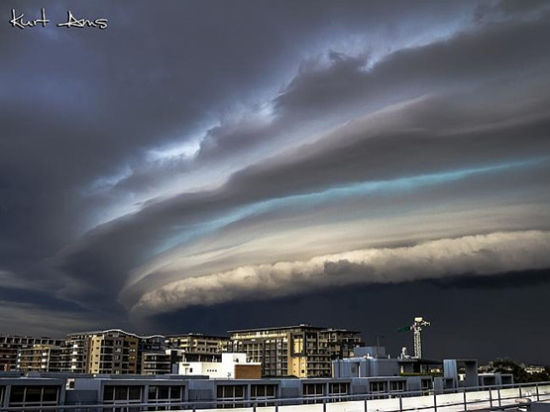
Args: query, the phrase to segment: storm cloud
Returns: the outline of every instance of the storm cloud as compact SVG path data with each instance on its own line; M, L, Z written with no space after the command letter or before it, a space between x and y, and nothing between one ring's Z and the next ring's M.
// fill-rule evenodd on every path
M113 326L150 331L152 320L166 330L174 313L248 303L300 297L348 285L391 284L487 275L496 282L504 273L549 269L550 193L550 60L546 39L550 38L550 8L546 2L310 2L236 1L144 2L59 2L46 8L52 21L63 19L68 9L81 16L109 18L107 30L46 28L14 29L5 21L0 27L0 50L6 58L0 68L0 278L2 282L0 319L11 327L43 333L52 318L64 319L54 332ZM32 18L45 4L6 2L0 4L0 14L7 17L13 7ZM184 329L201 329L198 323Z
M426 278L454 276L461 274L478 274L483 275L503 272L545 268L550 265L550 234L546 232L515 232L461 237L457 239L441 239L407 247L358 250L334 255L320 256L301 262L278 262L274 264L239 267L230 271L176 281L143 296L134 309L138 310L172 310L183 305L208 305L246 298L257 299L260 292L266 297L279 297L323 288L361 283L387 283L408 281Z

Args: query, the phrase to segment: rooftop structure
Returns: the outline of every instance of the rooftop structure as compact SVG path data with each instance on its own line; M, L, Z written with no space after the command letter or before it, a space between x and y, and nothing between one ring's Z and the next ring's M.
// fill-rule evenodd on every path
M181 375L203 375L212 378L235 379L257 379L261 378L261 363L248 361L245 353L223 353L220 362L180 362L176 365L175 372Z

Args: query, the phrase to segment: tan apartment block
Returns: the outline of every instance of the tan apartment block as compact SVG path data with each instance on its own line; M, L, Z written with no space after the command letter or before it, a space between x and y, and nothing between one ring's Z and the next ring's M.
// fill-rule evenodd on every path
M20 349L17 356L17 369L23 372L37 371L42 372L59 372L62 370L61 359L62 348L58 346L43 344L38 344L30 347Z
M122 331L112 330L90 336L90 354L88 360L88 373L97 374L138 374L137 363L139 338L135 335L129 334Z
M118 329L79 333L67 336L66 344L63 356L63 363L66 371L81 373L104 374L135 374L139 372L137 368L138 360L138 347L140 340L139 336Z
M332 372L331 363L333 359L338 359L353 353L353 349L362 343L359 332L340 329L322 328L303 324L295 326L254 329L231 331L231 350L235 352L242 352L247 354L247 360L262 363L262 376L267 377L294 376L302 378L310 377L330 377Z
M12 371L17 370L17 358L20 350L26 348L30 348L34 345L47 345L60 346L63 344L63 340L46 337L35 337L11 335L2 335L0 338L0 371Z

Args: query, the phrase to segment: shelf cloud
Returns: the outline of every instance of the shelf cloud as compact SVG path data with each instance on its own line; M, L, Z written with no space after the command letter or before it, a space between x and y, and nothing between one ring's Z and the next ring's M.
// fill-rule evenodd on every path
M441 239L404 247L356 250L337 254L318 256L305 261L290 261L267 264L241 266L229 271L188 278L170 283L156 290L146 293L132 309L136 311L169 311L195 305L211 305L244 299L252 300L292 295L323 288L359 284L404 282L422 279L449 277L463 274L474 275L487 275L504 272L546 268L550 265L550 232L525 231L521 232L501 232L450 239Z
M151 319L162 330L172 329L171 316L262 300L272 305L278 299L305 297L338 287L378 284L403 285L424 280L489 275L497 284L500 275L517 271L549 269L550 197L550 56L546 39L550 38L550 7L547 2L473 1L443 3L295 1L211 1L165 1L161 8L144 1L110 4L62 1L48 7L48 16L63 18L69 5L80 15L108 16L109 28L100 32L59 30L54 27L22 31L0 24L0 52L9 57L0 69L0 281L0 320L10 319L10 302L18 306L12 327L43 331L40 319L65 318L68 330L117 326L152 332ZM30 2L16 7L30 17L44 5ZM0 15L9 15L13 1L0 3ZM186 329L201 329L192 319Z

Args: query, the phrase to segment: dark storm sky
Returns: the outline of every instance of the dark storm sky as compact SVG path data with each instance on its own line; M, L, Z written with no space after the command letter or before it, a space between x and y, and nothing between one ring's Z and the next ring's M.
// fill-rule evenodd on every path
M550 338L547 297L550 290L550 52L550 3L490 1L479 2L169 1L102 1L14 2L0 2L0 275L1 331L58 335L74 330L121 327L140 332L223 332L228 329L304 322L360 329L371 344L379 334L394 353L411 339L394 331L420 313L434 322L427 334L427 354L490 357L497 355L550 363L543 344ZM109 19L107 30L57 28L69 9L78 17ZM29 19L38 17L43 6L51 24L22 30L8 24L12 7Z

